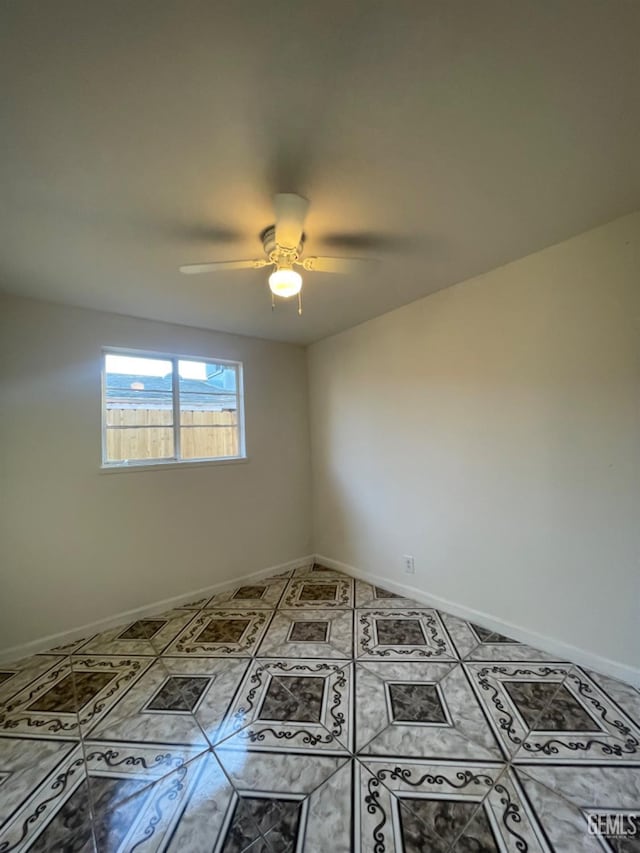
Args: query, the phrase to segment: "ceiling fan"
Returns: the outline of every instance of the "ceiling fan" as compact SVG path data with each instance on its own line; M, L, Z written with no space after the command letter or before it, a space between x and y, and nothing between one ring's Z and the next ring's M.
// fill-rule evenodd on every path
M298 314L302 315L302 301L301 296L302 276L294 267L298 266L308 272L347 273L360 268L366 261L360 258L302 256L305 238L303 227L309 204L308 200L294 193L281 193L274 196L275 224L262 232L261 237L265 254L264 258L182 265L179 269L182 273L189 274L245 269L258 269L269 266L275 267L268 280L272 296L272 310L275 306L275 297L288 298L298 295Z

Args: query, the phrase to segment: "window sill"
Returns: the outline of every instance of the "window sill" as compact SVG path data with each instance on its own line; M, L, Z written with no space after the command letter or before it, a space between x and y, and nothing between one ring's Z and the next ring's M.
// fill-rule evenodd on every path
M151 471L168 470L225 465L240 464L250 462L249 457L244 456L240 457L232 457L220 459L180 460L170 460L165 462L141 463L132 463L123 465L119 464L104 464L100 466L99 473L104 474L127 473L143 471Z

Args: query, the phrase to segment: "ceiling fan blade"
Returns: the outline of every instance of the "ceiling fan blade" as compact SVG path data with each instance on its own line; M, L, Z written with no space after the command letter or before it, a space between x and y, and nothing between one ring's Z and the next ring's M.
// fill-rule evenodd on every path
M300 262L305 270L329 273L345 274L358 272L373 262L369 259L357 258L329 257L307 257Z
M417 248L419 244L418 237L411 235L402 235L370 231L362 232L338 232L325 234L320 243L328 248L348 251L406 252Z
M235 229L225 226L210 225L205 222L172 222L168 220L164 222L159 222L149 226L149 231L155 230L157 234L167 239L177 239L185 242L209 244L210 248L212 244L223 244L237 242L243 239L244 235L239 229Z
M294 249L298 247L302 237L305 219L309 204L308 200L296 194L290 193L275 194L274 200L275 218L275 235L276 243L282 247Z
M258 269L263 267L269 265L269 261L262 259L256 259L254 260L247 260L225 261L197 264L181 265L179 271L185 274L195 274L230 270L247 269Z

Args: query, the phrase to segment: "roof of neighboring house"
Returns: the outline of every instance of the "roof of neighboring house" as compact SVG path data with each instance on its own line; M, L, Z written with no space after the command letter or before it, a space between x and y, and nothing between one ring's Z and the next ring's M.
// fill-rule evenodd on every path
M172 378L171 373L163 377L153 376L141 377L137 375L113 373L108 373L106 382L107 406L124 405L129 408L133 406L148 408L169 408L172 404ZM191 406L200 409L236 409L236 396L234 392L224 388L222 375L203 380L186 379L180 376L180 395L183 408Z

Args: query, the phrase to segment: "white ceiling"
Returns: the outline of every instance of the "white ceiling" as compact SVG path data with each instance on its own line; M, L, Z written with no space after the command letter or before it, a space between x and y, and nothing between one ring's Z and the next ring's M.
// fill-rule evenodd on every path
M6 290L100 309L302 343L312 341L551 244L640 207L640 2L621 0L243 0L133 0L18 0L1 4L0 89L3 116L0 145L0 281ZM186 277L176 271L182 263L258 256L260 231L272 222L271 195L277 191L298 191L313 202L306 226L308 252L380 257L380 263L361 277L306 275L302 319L292 303L282 303L272 315L264 270Z

